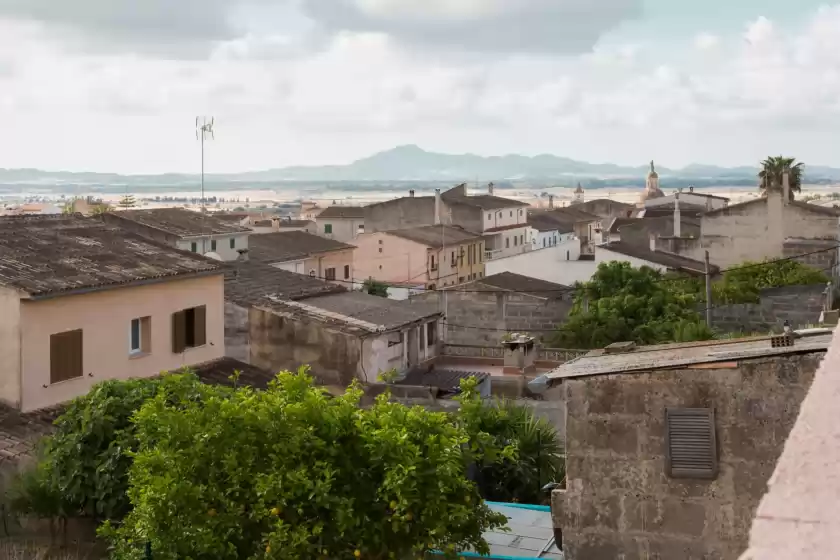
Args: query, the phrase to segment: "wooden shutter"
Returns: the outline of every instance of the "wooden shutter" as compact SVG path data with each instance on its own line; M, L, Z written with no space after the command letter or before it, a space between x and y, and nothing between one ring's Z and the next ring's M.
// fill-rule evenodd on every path
M714 415L713 409L706 408L692 409L683 409L667 408L666 413L666 468L668 476L675 478L715 479L718 473L718 462Z
M50 380L51 384L81 377L83 376L83 335L81 329L67 332L50 335Z
M194 308L194 346L197 347L203 346L207 343L206 326L206 306L202 306Z
M177 354L183 352L186 347L186 314L183 310L172 314L172 351Z

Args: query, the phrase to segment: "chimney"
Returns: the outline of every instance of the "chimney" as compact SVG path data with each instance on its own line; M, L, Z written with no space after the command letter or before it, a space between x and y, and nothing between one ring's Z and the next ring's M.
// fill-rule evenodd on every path
M490 196L494 195L494 183L492 182L491 181L488 185L488 192Z
M654 252L656 251L656 237L654 233L650 233L649 236L649 249Z
M441 225L441 191L438 187L435 191L435 196L434 215L435 225Z
M782 180L783 204L787 205L790 200L790 178L789 173L790 172L786 171L783 173Z
M548 208L550 209L554 209L554 195L549 195L549 199Z
M414 198L415 194L415 192L413 189L409 191L409 197Z
M689 192L692 193L694 192L694 186L689 186Z
M245 262L249 261L249 255L248 257L249 250L247 249L238 249L239 256L237 260L239 262Z
M675 199L674 214L673 218L674 222L674 237L681 237L681 219L679 203L679 193L675 193Z
M509 340L504 340L502 344L504 352L504 362L503 373L508 374L519 374L521 375L532 374L536 372L535 363L535 358L537 351L534 337L526 335L514 334L509 336Z

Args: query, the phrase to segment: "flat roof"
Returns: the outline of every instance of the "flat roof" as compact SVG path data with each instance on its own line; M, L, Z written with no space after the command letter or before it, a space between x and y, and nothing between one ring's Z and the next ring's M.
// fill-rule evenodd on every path
M637 347L633 350L625 352L607 353L605 349L598 349L562 365L546 374L547 379L557 381L590 376L621 373L629 373L668 369L681 369L695 365L734 361L767 357L827 351L834 333L806 336L796 339L793 346L772 348L770 337L761 337L727 340L722 340Z
M0 217L0 286L6 286L28 294L32 299L131 285L171 278L221 273L225 265L199 255L177 249L92 218L84 218L78 215L49 215L41 216Z

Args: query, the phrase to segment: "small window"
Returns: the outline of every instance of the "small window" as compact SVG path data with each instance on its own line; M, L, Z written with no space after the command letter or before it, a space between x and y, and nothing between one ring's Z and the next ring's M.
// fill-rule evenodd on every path
M211 251L216 251L217 249L217 240L213 239L212 241L211 239Z
M488 220L491 220L492 218L492 214L488 213Z
M517 246L518 244L518 237L514 236L514 246Z
M316 271L314 270L310 270L309 275L311 277L315 277L316 275Z
M325 271L325 276L326 280L335 280L336 278L336 269L334 268L327 268Z
M332 228L332 224L325 224L324 227L324 233L327 234L332 234L333 230Z
M357 227L357 232L358 234L362 234L365 232L365 228L364 224L359 224Z
M229 241L229 245L230 249L235 249L236 247L236 240L235 238L231 238Z
M718 460L714 413L713 409L707 408L682 409L666 408L666 471L668 476L674 478L713 479L718 476Z
M513 211L510 211L510 217L513 217Z
M383 240L381 239L379 239L378 242L379 245L382 245L383 244Z
M459 277L458 281L459 283L463 283L465 280L465 278L463 277Z
M454 269L457 265L456 259L456 255L455 251L452 251L451 256L451 265Z
M349 265L345 265L344 268L344 278L345 280L350 278L350 267Z
M567 261L570 260L570 251L567 250L566 259Z
M378 250L379 253L383 253L383 249L381 246Z
M506 238L506 248L509 248L510 246L510 238Z
M177 312L172 315L172 331L173 353L181 353L190 348L200 347L206 345L206 306L191 308Z
M51 335L50 340L50 384L53 384L82 377L83 373L83 331L80 329Z
M129 352L131 355L146 354L150 352L151 330L151 317L144 317L131 320L130 324L129 345Z
M196 253L197 253L197 244L196 242L192 242L191 245L191 252Z
M436 289L436 285L435 284L431 284L428 286L428 290L434 290Z

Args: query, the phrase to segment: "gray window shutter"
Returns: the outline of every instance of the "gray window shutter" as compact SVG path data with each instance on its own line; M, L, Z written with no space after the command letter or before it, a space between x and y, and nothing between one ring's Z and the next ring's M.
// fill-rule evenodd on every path
M715 479L718 473L718 461L714 410L709 408L667 408L666 413L666 470L669 477L676 478Z

